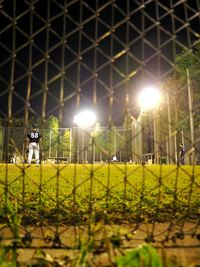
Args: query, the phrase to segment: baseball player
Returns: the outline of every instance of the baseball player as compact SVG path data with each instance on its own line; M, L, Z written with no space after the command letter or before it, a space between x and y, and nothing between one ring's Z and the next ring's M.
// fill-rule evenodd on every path
M37 127L34 125L32 125L32 129L30 133L28 134L27 135L27 139L28 155L28 159L27 161L30 166L32 159L34 153L36 164L36 166L39 166L39 160L40 162L39 155L39 151L40 147L39 146L41 138L41 136L39 132L37 131Z

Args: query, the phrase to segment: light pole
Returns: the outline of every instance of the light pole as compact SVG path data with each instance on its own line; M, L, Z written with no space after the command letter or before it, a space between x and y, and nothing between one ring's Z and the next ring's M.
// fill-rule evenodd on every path
M72 128L70 128L69 131L69 163L73 162L72 161Z
M132 128L132 160L136 163L141 163L142 159L142 135L141 114L137 119L133 119L131 126Z
M188 94L189 110L190 126L190 133L192 148L192 150L190 164L194 165L196 164L196 160L195 145L195 140L194 129L194 125L193 108L193 101L191 87L190 76L189 69L187 69L187 80Z
M74 123L81 129L81 148L82 146L81 153L81 158L82 162L85 162L85 156L86 156L84 152L84 129L92 127L96 123L97 117L96 118L96 113L90 110L80 111L77 115L74 116ZM77 157L79 153L78 137L77 140ZM93 139L92 141L92 151L94 151L94 144L95 146ZM94 158L94 154L93 156L92 154L92 158ZM93 154L93 152L91 153Z
M138 97L138 101L140 108L140 116L142 117L143 114L147 114L151 113L153 118L153 142L154 158L154 162L157 163L158 163L159 159L159 152L158 137L156 121L157 117L156 115L157 113L157 109L161 101L161 96L160 92L156 87L150 86L145 88L139 93Z
M172 136L171 121L171 117L170 102L169 94L168 90L166 95L167 99L167 109L168 125L168 151L167 155L168 159L168 164L173 163L172 150L173 152L172 145Z

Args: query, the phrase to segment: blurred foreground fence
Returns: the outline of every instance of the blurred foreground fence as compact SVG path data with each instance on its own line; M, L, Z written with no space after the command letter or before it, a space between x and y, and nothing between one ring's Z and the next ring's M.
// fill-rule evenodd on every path
M63 262L71 266L76 263L81 266L79 259L85 253L98 265L113 264L122 251L130 250L145 242L151 244L159 250L166 249L165 254L174 256L174 262L184 263L199 262L200 236L200 202L199 198L200 188L200 166L196 164L188 165L190 149L188 155L186 145L186 164L182 165L175 161L176 155L171 159L167 153L167 142L160 156L168 161L155 162L155 158L149 157L154 153L137 154L139 150L138 145L146 143L138 138L130 128L126 129L114 127L111 131L104 128L94 131L78 128L68 129L40 130L43 135L43 143L40 167L36 166L33 161L31 167L26 163L26 154L24 150L24 137L26 133L25 128L2 128L4 138L2 144L3 150L1 154L4 161L0 164L0 192L1 196L0 209L1 226L0 230L1 242L4 248L16 250L15 260L29 262L37 259L36 251L39 247L44 250L50 249L52 257L59 257L53 249L62 249L66 258ZM42 253L39 258L48 263L48 254ZM186 256L176 255L175 248L180 250ZM186 135L182 131L182 137L187 145ZM198 153L197 145L195 148L195 157ZM90 260L88 258L84 260L89 264ZM21 252L20 248L27 248ZM12 161L15 156L17 161ZM106 253L106 259L102 256ZM174 153L178 153L175 148Z
M32 263L38 258L54 266L132 266L125 263L117 263L116 257L145 242L159 248L164 260L163 266L172 266L166 261L164 253L169 251L176 259L176 266L200 266L200 199L200 126L200 5L199 0L184 1L134 0L0 0L0 215L0 265L13 257L14 267L17 262ZM31 167L26 164L27 158L25 137L32 123L36 123L42 135L41 163L38 169L33 161ZM97 113L97 122L93 128L75 127L73 116L86 108ZM153 93L145 97L145 106L138 105L138 96L143 87L158 87L162 99L150 110L149 105L156 98ZM38 248L47 249L55 254L51 257ZM180 156L180 143L185 149L184 155ZM64 254L61 262L58 258L61 250ZM143 252L148 254L146 245Z

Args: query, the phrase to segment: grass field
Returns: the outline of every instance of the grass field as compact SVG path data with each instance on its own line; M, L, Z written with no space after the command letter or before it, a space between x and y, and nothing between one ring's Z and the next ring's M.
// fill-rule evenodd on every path
M197 219L200 214L200 166L183 166L179 167L175 165L146 165L116 164L72 165L41 165L39 168L33 165L29 168L25 165L0 164L0 217L3 221L9 211L15 209L22 217L22 223L27 224L35 223L44 220L50 223L83 224L89 220L98 221L103 220L116 223L139 221L145 220L163 222L172 220L180 220L186 218L193 220Z
M131 221L144 219L162 221L185 218L185 217L193 219L198 218L200 211L200 201L199 197L200 189L200 167L187 166L147 165L129 165L111 164L103 165L99 164L93 165L42 165L39 168L33 165L29 168L25 165L8 165L2 164L0 167L0 192L1 196L0 209L0 215L2 219L6 217L6 213L8 204L17 209L23 216L23 222L27 224L35 222L42 219L51 222L62 222L68 224L77 224L86 222L91 218L96 221L104 219L113 222Z
M1 240L0 261L10 263L12 254L13 266L16 266L16 262L23 262L23 266L27 266L27 262L42 262L46 266L133 266L133 260L137 260L136 266L143 266L144 257L147 261L153 263L144 266L198 266L199 260L199 244L200 236L199 229L200 207L200 166L150 165L115 164L104 164L84 165L78 164L52 165L44 164L39 167L23 165L0 164L0 234ZM42 250L38 259L36 251L23 249L28 247L37 248L49 248L48 253ZM157 265L161 260L151 244L161 250L163 265ZM179 253L176 249L170 252L169 247L179 247ZM51 250L55 248L67 248L67 250ZM152 252L145 253L146 245ZM163 251L163 246L167 246L168 250ZM61 258L63 265L57 263ZM189 250L184 249L184 245L188 246ZM89 265L90 261L97 265ZM33 266L45 266L37 264ZM127 265L128 261L132 265Z

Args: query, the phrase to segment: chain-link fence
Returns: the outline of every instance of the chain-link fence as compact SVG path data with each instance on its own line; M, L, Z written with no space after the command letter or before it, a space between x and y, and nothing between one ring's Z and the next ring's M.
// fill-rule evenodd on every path
M199 145L200 125L199 87L200 83L200 0L175 1L142 0L117 0L113 1L101 0L5 0L0 2L0 189L0 263L9 259L12 251L13 260L25 263L39 259L55 266L130 266L116 260L120 255L144 242L152 244L159 249L164 256L163 247L168 255L174 255L182 267L193 262L197 267L200 262L199 196L200 180L200 149ZM38 168L34 156L31 165L27 163L28 153L26 140L32 124L36 124L42 136L40 146L40 163ZM145 86L158 87L161 96L160 103L151 109L138 104L138 96ZM97 120L93 126L75 125L73 119L76 114L86 108L97 113ZM152 93L145 98L145 105L149 105L156 97ZM44 250L39 254L38 248L49 249L54 257L50 257ZM58 258L60 251L52 248L61 249L66 253L62 258L62 263ZM171 266L163 255L163 266ZM176 252L177 247L185 255Z

